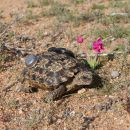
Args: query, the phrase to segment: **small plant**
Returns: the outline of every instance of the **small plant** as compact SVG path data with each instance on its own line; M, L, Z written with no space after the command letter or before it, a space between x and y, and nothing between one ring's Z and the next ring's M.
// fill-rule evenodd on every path
M72 3L76 4L80 4L86 1L84 0L71 0Z
M129 19L127 15L124 14L126 13L122 14L124 13L120 14L116 13L118 14L116 14L112 16L110 16L110 20L114 22L112 23L118 23L122 22L127 23L129 22Z
M96 56L87 56L87 62L89 65L93 70L97 68L100 64L99 58L99 54L100 54L104 51L104 47L103 43L102 38L98 38L97 41L94 41L91 48L96 52L95 55ZM84 38L82 36L78 36L77 38L77 42L79 45L79 47L83 49L82 46L83 41L84 43ZM87 55L86 52L85 53L84 51L85 55Z
M37 32L37 38L41 40L44 36L44 33L40 28Z
M128 29L121 26L113 25L109 30L110 34L115 38L123 38L127 36L129 32Z
M36 3L33 2L35 1L29 0L27 2L27 8L34 8L38 6Z
M41 119L40 120L40 116L39 118L35 115L30 115L32 116L28 117L24 123L27 128L35 128L37 126Z
M41 13L41 16L54 17L55 16L59 22L68 22L66 23L70 22L72 22L79 23L76 21L78 21L76 16L73 15L73 11L72 13L68 8L67 10L68 5L64 4L62 4L59 2L54 2L50 4L50 6L49 10L45 11L44 9Z
M10 100L7 102L7 106L10 108L8 109L17 109L20 105L18 100L12 99L14 100Z
M93 4L92 9L93 9L96 10L94 9L104 10L105 8L106 7L102 4Z
M91 31L91 35L95 35L96 37L101 36L102 36L103 39L105 39L105 38L110 36L115 39L120 38L125 38L129 37L130 33L130 29L129 25L126 29L125 27L113 24L107 28L103 30L99 28L95 28L95 29Z
M0 10L0 18L3 18L3 10Z
M77 39L77 43L83 43L84 39L82 36L78 36Z
M127 4L127 2L119 0L111 0L110 5L111 7L118 8L122 8L126 6Z
M118 45L115 49L114 51L120 51L124 52L125 50L125 45L121 44L122 45Z
M58 2L53 2L55 3L51 4L51 7L48 11L48 13L47 11L45 15L50 16L61 16L67 11L64 4L62 4Z
M39 20L37 19L41 16L37 14L35 14L34 15L32 10L27 10L25 16L26 17L23 17L22 21L24 22L28 22L28 20Z
M100 62L94 58L89 58L87 61L87 62L93 70L97 68L100 64Z
M89 10L88 12L82 13L78 16L78 19L83 22L94 22L92 21L100 22L104 16L104 14L101 10L97 9L99 10L93 10L95 11Z
M88 60L87 61L90 66L92 69L96 69L100 64L99 59L98 61L98 56L103 50L104 52L104 47L103 42L101 38L98 38L98 40L94 42L93 43L92 48L93 46L93 49L96 53L94 57L88 57Z
M95 18L92 12L91 11L87 11L89 12L81 13L78 17L78 19L83 22L91 22L95 20Z
M130 5L129 7L130 1L124 8L124 12L128 14L128 18L130 18Z
M97 53L97 54L102 52L104 49L103 42L101 38L98 38L98 40L94 42L93 43L93 48Z
M79 49L83 50L83 49L82 45L84 41L84 37L82 36L78 36L76 40L78 44L78 49L77 47L78 50L77 51L81 50ZM86 52L85 51L85 53L86 53Z
M47 6L53 3L55 1L51 0L39 0L40 7Z

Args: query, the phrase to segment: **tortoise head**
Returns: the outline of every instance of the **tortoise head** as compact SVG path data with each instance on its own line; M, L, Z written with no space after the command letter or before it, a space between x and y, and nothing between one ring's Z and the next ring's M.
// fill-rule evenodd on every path
M82 71L77 74L74 79L74 81L75 85L82 86L84 86L92 84L93 78L92 72L87 70L83 71Z

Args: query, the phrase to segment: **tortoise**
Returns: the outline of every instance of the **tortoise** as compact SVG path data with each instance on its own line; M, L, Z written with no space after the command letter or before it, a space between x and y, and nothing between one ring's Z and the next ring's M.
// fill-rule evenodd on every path
M90 86L93 80L93 75L91 71L86 67L84 63L77 59L73 53L73 52L70 51L64 48L59 48L51 47L46 51L39 54L34 55L30 55L26 56L25 61L26 66L23 70L22 73L22 77L23 77L21 81L24 83L26 80L29 84L29 87L25 87L25 92L32 92L33 89L31 88L40 88L44 90L49 90L49 91L44 97L44 101L47 102L51 102L58 99L69 92L72 92L78 89L83 86Z

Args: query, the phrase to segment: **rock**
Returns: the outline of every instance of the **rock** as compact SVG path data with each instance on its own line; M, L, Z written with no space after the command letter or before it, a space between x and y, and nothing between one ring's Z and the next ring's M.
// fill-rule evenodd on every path
M87 54L82 52L81 52L77 54L80 58L87 58Z
M128 17L128 13L124 13L120 12L118 13L111 13L110 16L123 16Z
M59 118L56 123L59 124L62 122L61 118L60 120Z
M115 102L110 98L108 100L102 103L98 104L96 104L93 108L94 110L106 112L110 110L111 110L112 106Z
M54 116L50 114L46 117L47 125L50 125L57 121L56 117L54 117Z
M23 87L24 86L20 83L17 83L16 87L15 88L15 92L21 92Z
M75 115L75 111L71 111L70 114L71 117L74 117Z
M72 111L70 107L67 107L64 111L64 115L62 116L66 117L70 116L70 112Z
M8 128L4 128L3 130L10 130Z
M84 130L85 130L90 127L91 123L95 120L96 117L84 117L84 121L83 121L81 129Z
M120 75L118 71L112 71L111 74L112 78L116 78L120 76L118 75Z
M81 94L85 92L87 90L83 88L84 89L79 90L78 93L79 94Z
M49 36L51 34L48 32L44 32L43 35L45 36Z

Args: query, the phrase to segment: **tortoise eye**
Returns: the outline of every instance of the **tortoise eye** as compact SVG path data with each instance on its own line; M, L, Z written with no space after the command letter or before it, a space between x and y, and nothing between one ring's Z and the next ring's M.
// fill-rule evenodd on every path
M37 60L38 60L37 56L33 55L29 55L25 58L25 62L26 66L31 67L36 64Z

